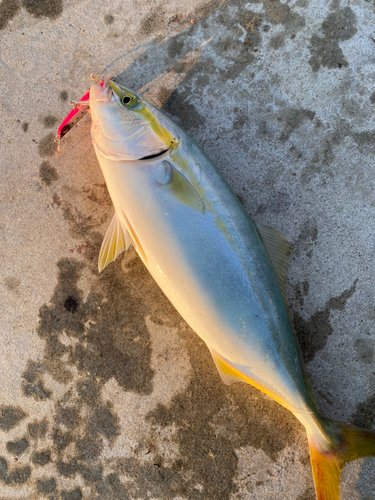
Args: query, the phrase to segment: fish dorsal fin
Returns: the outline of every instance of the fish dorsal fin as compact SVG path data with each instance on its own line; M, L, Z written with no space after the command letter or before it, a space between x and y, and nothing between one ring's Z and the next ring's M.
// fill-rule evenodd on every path
M178 171L169 161L163 161L164 170L161 179L158 180L158 185L164 190L173 196L178 202L195 210L203 214L205 211L205 205L200 195L196 189L183 174Z
M227 385L240 381L245 382L249 382L247 378L243 375L238 370L233 367L225 360L217 354L211 349L211 353L215 364L223 381Z
M107 231L103 240L99 256L98 267L100 272L110 263L116 259L119 254L128 249L132 242L128 232L122 224L116 212Z
M285 289L285 282L291 251L291 247L286 238L283 234L267 227L258 225L256 226L271 262L273 268L281 290L285 300L286 300Z

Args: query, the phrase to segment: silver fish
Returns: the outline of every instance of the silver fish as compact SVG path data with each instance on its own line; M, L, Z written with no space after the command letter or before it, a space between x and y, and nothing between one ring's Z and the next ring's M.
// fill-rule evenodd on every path
M90 90L90 106L92 118L92 141L116 212L103 242L99 258L99 272L132 244L156 282L189 325L206 343L212 354L214 362L224 382L244 381L256 387L290 410L306 428L309 441L311 461L318 500L339 500L339 475L345 463L360 457L375 455L375 433L325 419L319 415L304 372L286 298L284 283L291 248L283 235L271 229L255 225L215 166L195 142L171 120L135 93L109 80L103 85L93 84Z

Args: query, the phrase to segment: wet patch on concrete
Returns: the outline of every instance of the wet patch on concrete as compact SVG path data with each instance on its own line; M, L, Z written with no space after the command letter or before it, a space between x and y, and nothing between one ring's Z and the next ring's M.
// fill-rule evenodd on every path
M2 282L6 289L16 294L18 294L19 288L21 283L19 279L14 277L6 277Z
M47 420L45 417L44 419L39 421L37 420L30 423L29 423L27 428L28 430L28 437L34 440L44 439L49 429L49 425Z
M368 429L375 429L375 395L371 395L363 402L358 404L355 412L353 416L353 423L354 425Z
M58 122L58 118L52 115L48 115L44 117L42 121L45 128L53 128L56 124Z
M2 457L0 457L0 481L4 484L8 486L14 486L21 485L27 482L31 475L31 469L29 466L25 466L21 467L13 465L10 469L6 460Z
M81 500L82 496L82 492L80 488L75 488L74 490L68 491L62 491L61 494L61 500Z
M106 14L104 17L104 22L106 25L110 25L113 24L114 20L114 16L110 14Z
M52 477L48 479L39 480L38 479L36 483L37 491L37 492L42 494L43 495L47 495L54 492L56 490L56 486L57 486L55 478Z
M66 102L68 98L68 92L66 90L62 90L61 92L60 90L59 98L61 101Z
M43 451L36 452L31 456L31 460L34 465L43 467L44 466L48 464L51 460L51 454L50 450L47 450Z
M167 19L163 10L162 7L156 6L158 7L151 7L151 13L147 17L142 20L140 27L140 35L147 37L160 31L163 30L167 23Z
M354 36L357 32L356 23L356 16L349 6L328 15L321 27L323 38L313 34L310 40L310 52L312 56L309 60L309 64L314 72L318 72L321 67L325 67L330 69L337 68L348 67L348 63L339 45L339 42L348 40Z
M204 117L199 114L194 105L190 104L188 100L188 92L181 92L178 90L174 90L165 103L163 107L163 111L169 113L175 117L178 117L184 121L184 125L186 130L188 130L192 128L196 128L197 124L204 124L205 121Z
M59 264L59 284L49 306L45 305L40 312L40 326L37 333L47 342L46 351L50 371L53 364L53 376L59 378L64 375L58 368L62 356L68 355L69 364L77 366L79 370L99 379L104 383L113 376L124 389L148 394L152 389L152 371L149 365L150 353L148 335L144 322L145 305L135 295L120 269L121 263L120 259L105 270L98 279L97 288L91 291L87 300L83 300L82 291L76 286L85 264L70 259L63 259ZM58 338L62 333L78 340L77 346L68 349ZM144 270L134 261L134 267L130 272L130 276ZM126 332L126 325L132 317L133 332ZM106 336L102 335L101 331L106 331Z
M374 357L374 341L370 338L357 338L354 343L354 347L358 361L365 364L372 364Z
M21 6L21 2L18 0L3 0L0 4L0 30L1 30L7 27L8 23L17 13Z
M42 401L50 398L52 391L45 388L44 384L42 379L43 375L46 371L44 364L30 360L29 359L26 370L22 374L23 381L21 385L21 389L24 395L28 397L32 397L38 401Z
M0 30L5 28L10 20L17 14L21 7L25 8L27 12L35 17L40 18L46 17L50 19L55 19L60 16L63 11L63 0L3 0L0 4Z
M309 289L309 285L308 281L303 281L305 282L299 283L294 287L295 299L298 303L301 308L303 307L305 297L308 295Z
M317 243L318 237L318 229L316 221L313 219L308 219L303 226L299 235L293 243L293 252L294 256L298 257L303 254L310 258L312 257L313 250Z
M21 408L7 405L2 405L4 406L0 406L0 429L6 432L12 429L17 426L20 421L24 419L27 415Z
M11 441L7 442L6 444L6 448L9 453L13 455L18 456L22 454L28 447L29 446L29 442L24 438L20 439L21 440L11 442Z
M367 153L365 152L371 153L373 154L375 146L375 130L370 130L372 131L368 131L356 132L352 133L352 136L361 151Z
M56 135L52 131L39 141L38 148L38 152L40 156L44 157L48 157L53 155L57 150Z
M57 181L59 177L57 172L55 168L47 161L43 161L40 166L39 169L39 177L46 186L48 186L52 184L52 182Z
M22 5L27 11L27 12L35 17L40 18L46 17L50 19L55 19L61 15L63 11L63 0L22 0Z
M293 313L293 321L302 352L304 362L307 363L313 360L318 351L324 348L327 342L329 336L334 332L330 320L330 314L332 310L343 311L348 300L356 292L356 285L358 280L355 280L352 286L337 297L330 298L326 303L323 309L313 314L309 320L306 320L296 312Z
M278 113L280 114L277 119L284 127L284 129L279 137L282 142L287 142L290 138L291 134L303 124L307 120L312 121L315 116L315 112L307 109L286 109Z

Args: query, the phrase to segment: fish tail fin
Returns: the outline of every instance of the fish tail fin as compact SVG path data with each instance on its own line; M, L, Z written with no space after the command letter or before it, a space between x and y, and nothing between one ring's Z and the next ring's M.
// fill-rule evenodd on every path
M320 500L339 500L339 484L341 471L346 463L353 460L364 457L375 456L375 432L367 430L350 425L326 420L324 423L324 432L327 439L323 440L314 433L308 435L309 440L310 454L317 499Z

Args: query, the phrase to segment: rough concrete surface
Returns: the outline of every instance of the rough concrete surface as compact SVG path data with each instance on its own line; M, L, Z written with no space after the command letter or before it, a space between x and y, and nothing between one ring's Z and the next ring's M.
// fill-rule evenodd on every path
M224 387L206 347L179 316L152 279L132 249L97 275L98 248L114 211L90 142L88 114L63 139L59 156L54 141L57 126L70 110L69 101L79 99L90 87L90 73L113 76L163 109L200 144L218 167L255 221L283 232L294 247L286 286L311 384L320 409L325 416L375 429L375 309L374 164L375 142L375 9L373 1L273 0L99 1L75 0L1 0L0 5L0 73L1 77L0 152L1 323L0 378L0 500L47 498L51 500L107 499L240 500L311 500L315 499L305 431L291 414L257 390L243 384ZM342 500L375 500L375 460L369 458L346 465L341 482Z

